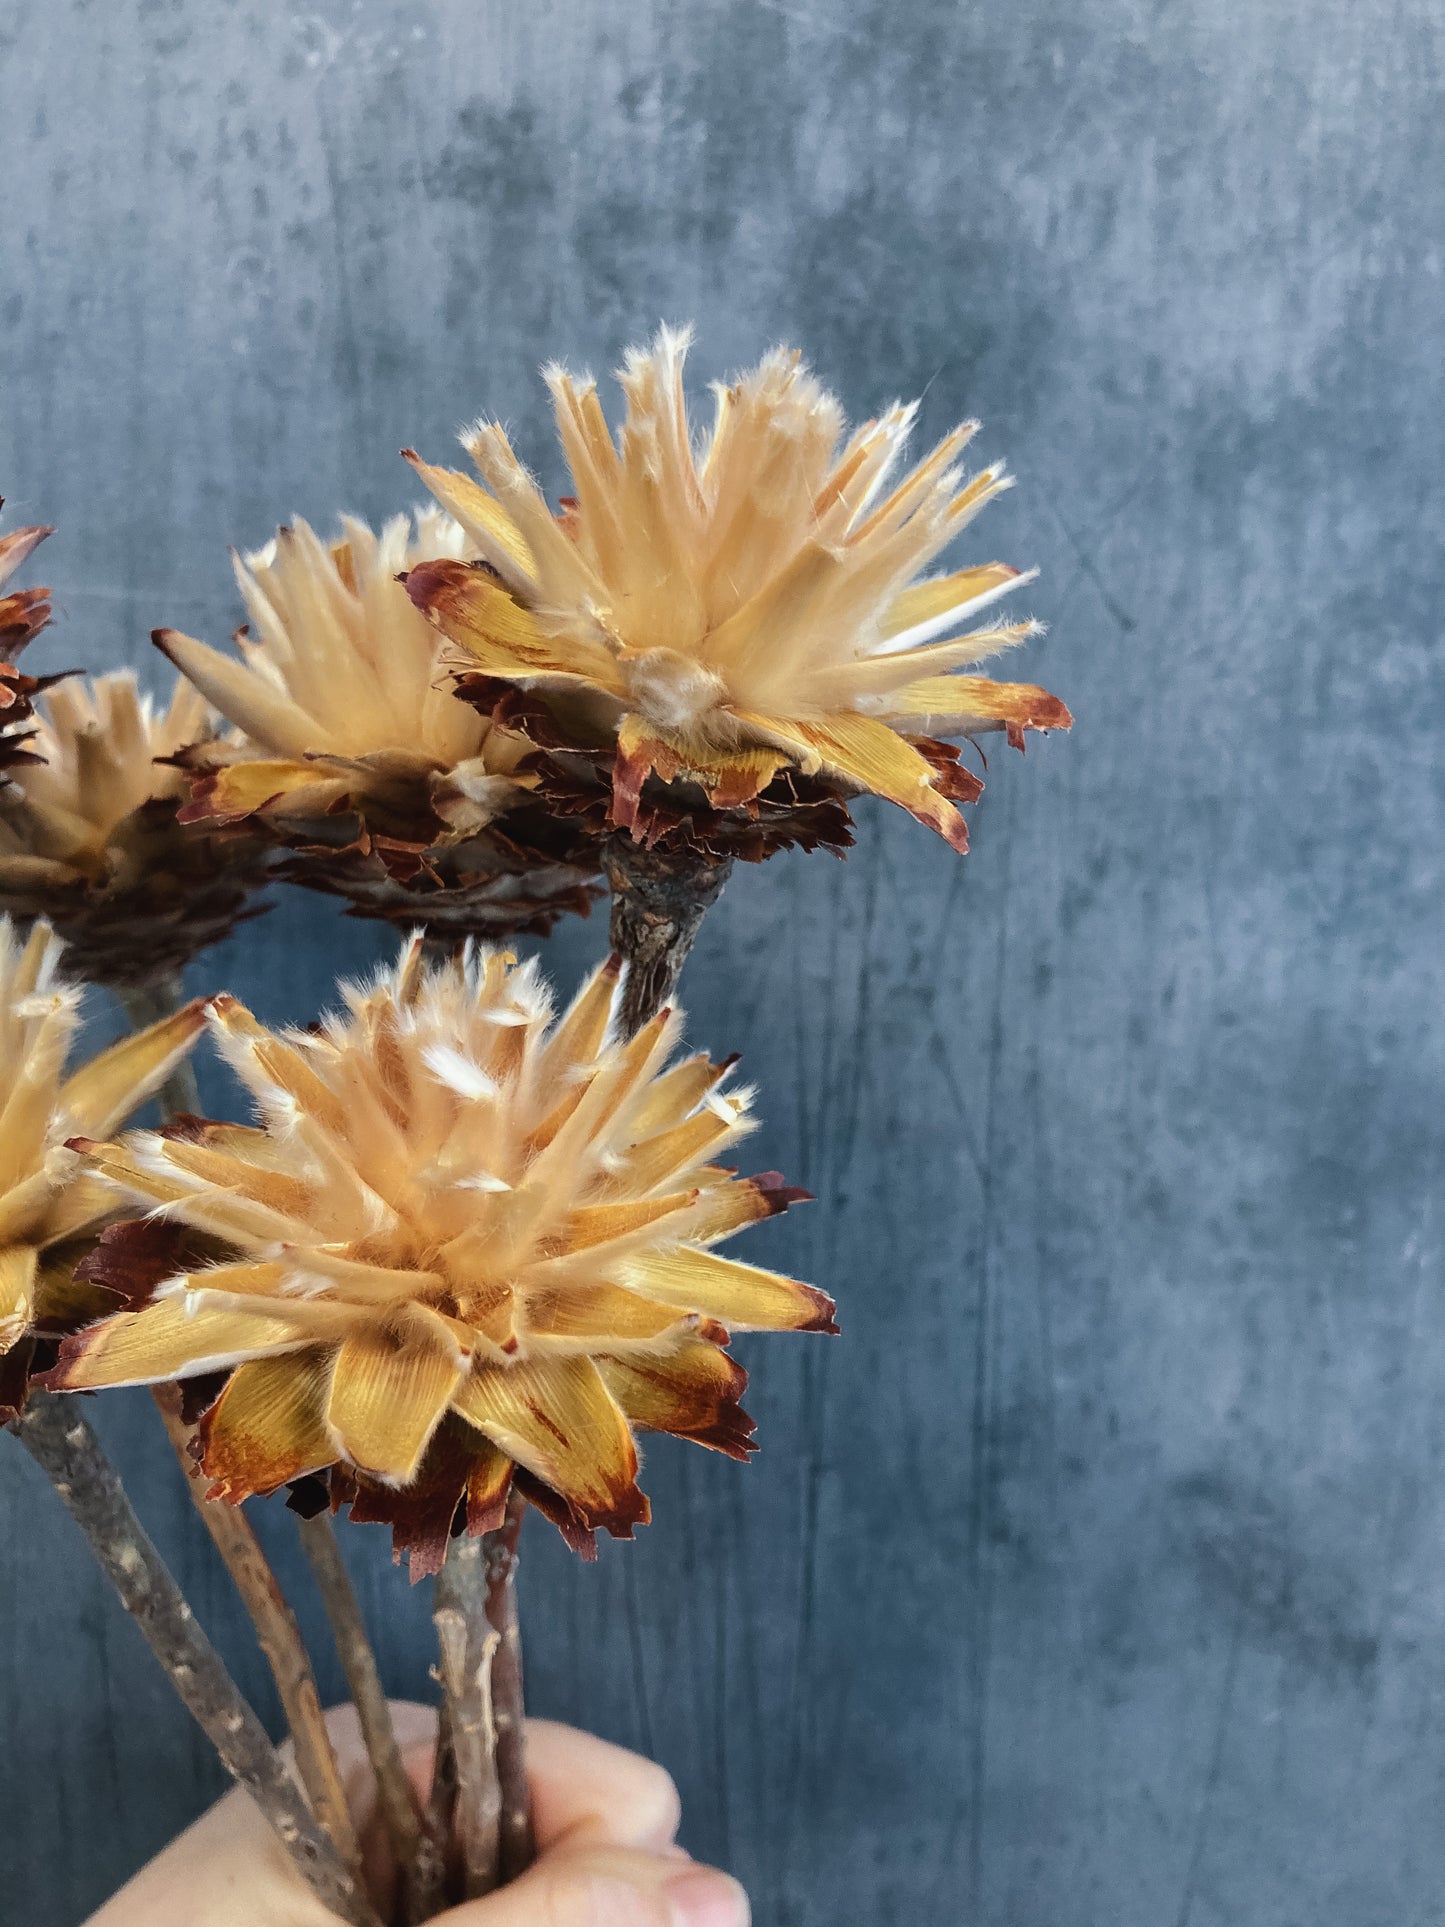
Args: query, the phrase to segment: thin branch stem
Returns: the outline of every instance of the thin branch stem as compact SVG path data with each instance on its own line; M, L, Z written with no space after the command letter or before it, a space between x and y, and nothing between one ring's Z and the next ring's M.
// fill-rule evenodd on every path
M398 1869L404 1882L422 1839L421 1819L391 1719L390 1710L364 1620L329 1516L325 1512L299 1522L300 1537L324 1604L377 1785L379 1808L388 1831Z
M206 1500L201 1472L190 1452L191 1433L182 1420L179 1388L159 1385L152 1392L198 1512L236 1585L276 1684L295 1749L298 1770L314 1811L346 1863L359 1873L360 1851L335 1751L326 1728L314 1673L294 1615L249 1520L240 1509ZM135 1029L166 1019L181 1007L184 992L178 976L163 976L144 984L116 991ZM200 1109L194 1066L188 1057L177 1067L162 1089L162 1102L169 1116Z
M486 1617L498 1642L492 1662L492 1709L495 1732L496 1765L501 1795L500 1878L505 1885L531 1866L536 1853L526 1755L521 1638L516 1588L519 1537L526 1504L514 1490L510 1495L503 1527L485 1536Z
M632 1036L671 999L683 964L695 940L704 915L719 896L732 868L732 859L692 851L674 854L642 846L627 832L617 832L606 841L602 858L612 889L610 936L612 948L629 964L618 1013L623 1035Z
M319 1900L355 1927L381 1927L380 1917L308 1808L302 1794L205 1634L130 1504L117 1473L75 1400L37 1392L11 1428L48 1477L87 1539L92 1551L183 1701L208 1736L228 1771L250 1794Z
M204 1476L190 1451L191 1431L182 1420L179 1388L169 1384L152 1390L195 1506L226 1566L251 1619L260 1646L273 1675L293 1740L299 1774L316 1814L342 1857L355 1872L360 1872L360 1851L337 1758L325 1723L315 1676L296 1620L249 1520L239 1507L206 1500Z
M487 1617L487 1587L483 1541L465 1534L450 1540L445 1561L436 1577L434 1616L440 1656L439 1669L452 1741L457 1776L457 1827L462 1851L464 1898L471 1899L493 1892L500 1879L502 1793L498 1776L491 1685L493 1656L501 1641Z
M404 1887L404 1927L421 1927L444 1909L446 1904L452 1830L457 1794L456 1764L446 1703L440 1708L430 1791L421 1838Z

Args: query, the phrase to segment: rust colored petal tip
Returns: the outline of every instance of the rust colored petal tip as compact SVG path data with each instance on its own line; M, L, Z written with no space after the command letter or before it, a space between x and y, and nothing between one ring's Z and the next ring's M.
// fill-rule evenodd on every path
M802 1188L787 1185L781 1172L768 1171L755 1175L747 1181L766 1205L768 1216L781 1214L794 1204L815 1201L814 1195Z
M434 558L416 562L401 579L413 604L433 622L439 621L443 607L464 592L474 573L470 565L448 558Z
M1032 730L1042 732L1071 729L1074 719L1071 712L1061 699L1039 686L1017 685L1019 704L1017 713L1006 720L1005 726L1009 743L1021 751L1025 748L1025 731Z
M816 1308L816 1315L811 1321L799 1324L796 1328L799 1332L833 1336L840 1335L840 1328L836 1319L836 1302L827 1294L815 1287L803 1285L798 1288Z

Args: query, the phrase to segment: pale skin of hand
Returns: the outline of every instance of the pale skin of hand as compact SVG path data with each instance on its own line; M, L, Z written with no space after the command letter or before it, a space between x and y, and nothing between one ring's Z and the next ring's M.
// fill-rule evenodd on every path
M750 1912L743 1890L723 1872L696 1864L674 1843L681 1812L674 1783L660 1766L574 1729L537 1719L528 1723L528 1753L539 1854L529 1873L496 1895L463 1904L439 1916L435 1927L748 1927ZM338 1918L310 1893L249 1797L234 1790L170 1845L85 1923L85 1927L341 1927ZM354 1713L348 1706L327 1716L367 1856L368 1875L384 1898L389 1884L387 1862L375 1815L374 1792ZM436 1715L421 1705L394 1701L392 1710L410 1774L422 1793L431 1773Z

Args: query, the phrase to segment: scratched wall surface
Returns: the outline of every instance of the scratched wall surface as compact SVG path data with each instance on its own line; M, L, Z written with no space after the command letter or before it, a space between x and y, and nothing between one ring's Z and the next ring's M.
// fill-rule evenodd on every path
M926 435L974 411L1022 477L972 549L1043 566L1033 605L1052 627L1028 666L1076 707L1075 736L994 756L966 862L895 811L864 807L853 859L781 859L732 883L688 971L693 1033L761 1075L768 1127L756 1151L819 1195L752 1248L837 1292L844 1338L745 1342L766 1451L750 1470L662 1444L648 1455L658 1523L587 1570L537 1530L524 1586L533 1703L659 1755L683 1785L689 1844L744 1876L764 1927L1386 1927L1445 1921L1445 1307L1435 1203L1442 1143L1439 610L1445 16L1426 0L1027 0L985 9L932 0L318 1L299 11L250 0L1 0L0 485L18 516L62 525L44 558L59 601L47 662L145 662L153 623L221 638L238 618L225 555L291 513L386 512L413 499L399 446L445 456L457 422L493 410L559 486L535 365L554 354L605 369L661 316L699 321L698 382L795 338L857 414L921 392ZM69 1927L215 1793L218 1775L51 1498L13 1447L0 1458L0 1916L19 1927ZM293 897L195 976L228 981L272 1017L312 1015L333 971L380 955L375 934ZM143 1399L101 1410L159 1538L260 1706L276 1708ZM426 1606L363 1531L352 1542L392 1688L425 1691ZM285 1513L263 1511L262 1530L322 1640ZM556 974L574 983L604 934L579 923L552 946Z

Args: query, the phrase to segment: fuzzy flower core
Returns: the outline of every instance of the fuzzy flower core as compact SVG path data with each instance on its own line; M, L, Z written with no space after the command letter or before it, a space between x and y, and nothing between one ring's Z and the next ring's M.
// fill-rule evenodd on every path
M106 1320L69 1342L53 1384L64 1390L230 1372L200 1431L215 1494L235 1501L335 1466L350 1480L360 1516L389 1518L426 1570L462 1502L474 1531L495 1524L513 1476L584 1547L597 1527L625 1537L650 1514L638 1486L634 1427L670 1431L744 1458L752 1429L736 1402L746 1379L723 1348L732 1329L831 1330L832 1303L807 1285L717 1256L715 1242L797 1198L773 1175L744 1181L715 1160L749 1131L749 1093L721 1089L728 1068L697 1055L669 1066L680 1019L664 1012L627 1044L613 1030L617 967L603 966L559 1022L535 968L490 950L429 969L417 938L373 985L344 987L345 1009L311 1033L271 1033L229 998L213 1005L216 1040L258 1105L259 1126L207 1125L184 1137L140 1133L93 1150L95 1166L120 1192L220 1244L219 1262L164 1279L147 1307Z
M1069 726L1066 707L1042 689L958 673L1038 632L1032 621L962 630L963 623L1030 577L997 562L917 580L1009 480L999 464L966 478L958 463L978 424L958 427L910 471L896 474L917 407L897 405L845 438L842 410L792 351L778 350L717 394L712 431L695 445L682 387L688 335L664 330L649 350L631 350L619 375L627 412L614 442L593 383L554 366L545 371L575 491L558 519L498 424L482 421L462 438L486 485L411 457L421 477L465 529L483 566L442 559L412 570L407 585L415 602L484 674L543 692L566 727L588 740L615 739L612 820L635 828L643 784L652 776L699 785L714 807L748 806L785 768L891 798L963 849L966 828L950 797L977 794L913 739L1005 728L1020 745L1024 729Z

